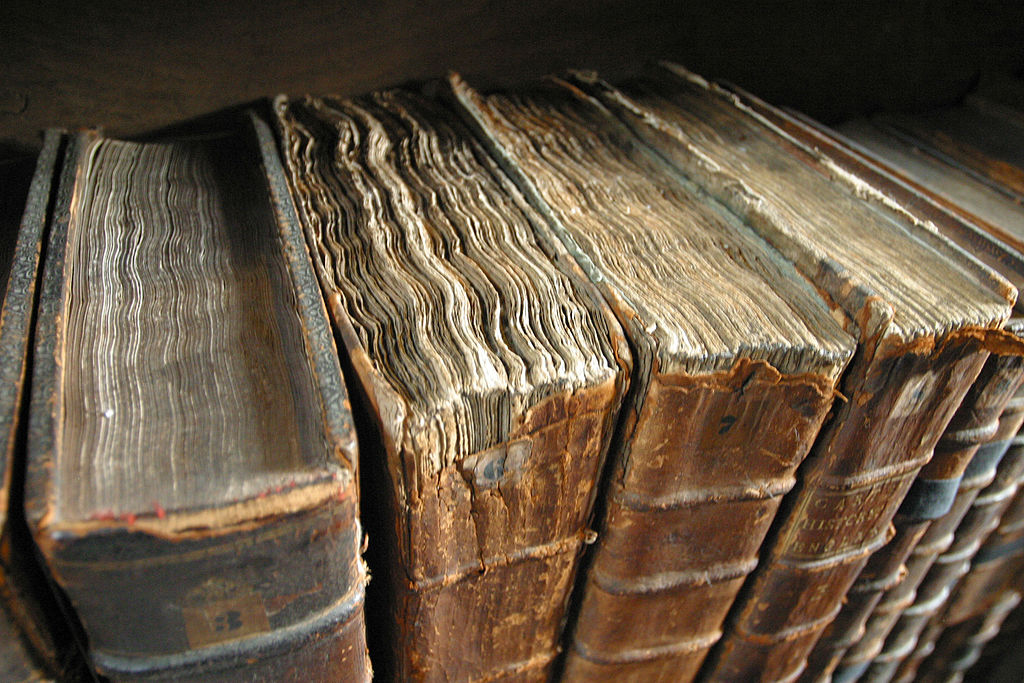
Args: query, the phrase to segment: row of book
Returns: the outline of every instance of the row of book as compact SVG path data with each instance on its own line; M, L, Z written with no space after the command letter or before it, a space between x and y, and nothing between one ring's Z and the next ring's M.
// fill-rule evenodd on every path
M1024 323L1014 312L1024 273L1024 157L1024 108L976 96L957 111L997 122L906 118L854 121L838 132L668 63L615 86L582 71L505 92L480 92L458 77L355 97L279 97L259 112L143 141L49 132L29 184L13 181L1 217L20 226L9 254L0 336L5 452L0 575L8 625L31 655L8 677L129 680L692 681L945 680L966 670L1024 590L1024 440Z

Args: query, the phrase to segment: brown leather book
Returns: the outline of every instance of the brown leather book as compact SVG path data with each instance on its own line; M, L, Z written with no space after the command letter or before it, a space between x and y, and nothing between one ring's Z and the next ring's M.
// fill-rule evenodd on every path
M943 680L952 673L965 671L976 660L981 648L994 637L1006 615L1020 600L1021 582L1024 577L1024 480L1018 478L1012 500L1003 513L997 529L987 537L969 563L969 569L952 591L948 604L929 621L913 651L901 664L893 680L902 681L925 680Z
M999 599L985 611L959 623L945 629L936 644L934 654L928 658L913 679L920 683L960 683L965 680L972 667L976 664L986 644L993 640L999 632L1006 618L1021 602L1021 593L1017 590L1007 589L999 595ZM972 676L972 680L992 680L987 678L976 678ZM1012 680L1019 680L1019 672Z
M729 92L679 68L666 65L655 77L630 82L621 94L605 89L602 97L636 128L672 136L677 144L658 150L720 201L747 218L823 292L860 340L861 348L840 388L847 400L818 439L795 490L778 519L761 564L732 611L730 627L702 672L709 680L791 680L800 675L812 646L841 608L842 599L871 554L887 542L895 512L992 348L1012 342L1000 329L1016 289L908 215L865 182L842 173L823 156L781 130ZM951 277L961 282L950 290Z
M977 451L960 481L954 502L946 514L934 520L920 542L906 558L906 567L903 579L886 593L870 617L864 638L849 650L833 676L833 681L860 680L887 680L897 662L912 646L919 628L942 603L948 594L948 585L963 569L961 548L957 547L962 534L962 522L983 489L999 471L1008 472L1015 466L1012 458L1003 463L1009 444L1024 420L1024 397L1018 392L999 416L998 428L994 437ZM997 363L1005 369L1008 363L1018 366L1016 373L1019 377L1019 361L993 354L981 377L997 371ZM951 567L953 575L946 572Z
M91 662L101 674L115 680L183 678L302 680L333 677L368 681L362 603L366 575L359 553L362 536L357 516L356 444L343 382L326 316L298 228L283 197L280 171L247 134L161 142L126 142L83 132L69 144L53 206L36 330L25 502L28 521L52 576L66 594L85 630ZM273 149L265 125L259 144Z
M81 674L82 661L71 631L36 556L37 551L25 523L23 502L29 381L28 362L39 272L49 213L49 200L63 149L63 136L55 130L45 134L43 149L34 164L12 163L0 166L0 289L3 299L0 315L0 369L5 389L0 395L0 432L5 440L0 462L0 600L3 604L2 617L13 640L9 657L13 668L17 653L25 664L17 676L73 677Z
M953 214L1013 246L1003 247L1004 255L992 259L992 244L982 245L975 239L959 242L1020 285L1019 257L1014 252L1024 246L1024 209L996 183L996 178L981 167L973 172L967 166L886 123L860 120L844 124L842 140L859 154L868 157L900 177L905 186L911 186L943 208L944 213ZM950 584L965 567L962 556L977 542L977 526L969 524L956 529L967 507L962 500L975 497L996 463L991 457L988 468L972 465L972 476L964 478L955 510L936 523L908 563L908 578L884 600L868 636L850 654L852 671L857 672L876 655L865 680L890 680L900 660L912 650L927 621L941 606ZM1021 405L1016 405L1000 419L1000 436L988 450L988 455L997 456L996 443L1011 438L1019 426ZM973 126L981 132L993 124L991 117L983 117ZM970 112L963 111L946 119L964 121ZM891 635L879 653L877 643L891 631ZM915 604L904 611L899 609L908 599ZM928 571L940 554L942 558L932 573ZM1004 147L1012 140L1011 136L1001 140ZM936 225L942 230L943 220L936 220ZM954 528L959 539L953 540Z
M634 348L637 367L621 433L621 446L609 471L602 515L567 646L563 680L690 681L721 632L723 620L742 582L757 563L760 543L832 403L835 383L852 350L852 339L844 334L815 290L744 222L685 179L598 102L567 81L555 79L516 92L483 94L453 77L453 89L476 126L557 235L575 253L618 316Z
M806 679L846 681L856 680L881 651L886 637L905 608L913 604L917 588L933 561L952 544L954 531L979 491L990 482L1024 416L1020 399L1007 404L1024 369L1018 356L993 354L938 443L933 459L921 473L894 519L896 535L884 551L874 555L848 593L842 611L824 633L809 657ZM773 108L747 93L738 93L745 103L798 139L824 152L842 169L870 181L873 186L920 217L929 220L938 231L1006 277L1019 288L1024 284L1024 263L1016 249L996 240L987 231L1007 234L964 208L957 200L977 200L977 188L952 168L934 167L912 179L886 162L913 153L895 139L871 138L882 149L874 154L855 142L808 119ZM1002 199L981 193L987 199L979 205L979 212L993 220L1015 216L1016 206L1003 206L1001 215L993 210ZM1011 232L1024 224L1024 212L1018 212L1016 221L1006 226ZM1019 334L1019 320L1007 326ZM945 188L941 195L936 185Z
M412 91L391 90L353 99L330 98L278 99L275 105L290 185L359 400L365 466L365 517L370 523L370 564L376 579L369 605L379 640L372 654L383 679L406 681L547 681L558 653L570 594L588 531L599 479L629 379L632 355L620 327L566 249L537 228L544 222L445 101Z

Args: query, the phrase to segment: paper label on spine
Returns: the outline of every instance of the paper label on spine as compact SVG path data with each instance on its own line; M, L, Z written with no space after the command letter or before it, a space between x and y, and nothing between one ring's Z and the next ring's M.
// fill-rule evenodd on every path
M262 598L251 589L222 580L212 579L189 593L186 599L187 605L182 608L186 633L190 647L195 648L205 646L271 630Z

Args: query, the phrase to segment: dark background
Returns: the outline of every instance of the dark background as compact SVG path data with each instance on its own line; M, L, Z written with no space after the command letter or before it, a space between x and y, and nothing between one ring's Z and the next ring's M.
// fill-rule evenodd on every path
M1019 72L1024 66L1024 2L899 1L799 2L651 2L539 0L484 1L473 3L400 0L336 3L285 0L278 2L144 2L140 0L46 4L8 0L0 6L0 159L36 149L42 127L102 126L112 136L136 135L234 104L281 92L351 94L458 70L479 86L508 84L572 67L597 69L610 78L636 70L651 58L671 58L706 76L735 82L776 104L787 104L830 122L852 115L880 110L918 109L953 102L969 89L983 71Z

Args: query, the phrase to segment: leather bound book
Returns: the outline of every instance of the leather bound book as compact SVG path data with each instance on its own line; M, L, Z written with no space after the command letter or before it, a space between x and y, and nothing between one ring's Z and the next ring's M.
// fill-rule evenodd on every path
M12 668L18 656L26 665L10 676L79 676L82 663L74 638L36 557L36 549L25 523L23 502L24 498L25 445L29 383L28 363L32 328L51 193L63 149L63 137L58 131L48 131L35 165L14 162L0 166L0 293L4 297L0 314L0 365L5 389L0 395L0 433L5 441L0 459L0 598L4 627L13 640L9 657ZM6 658L0 655L0 668Z
M757 564L759 545L832 403L835 383L853 347L809 283L737 217L686 180L594 99L566 81L555 79L516 92L481 94L454 76L450 83L475 125L556 234L579 259L618 316L634 348L637 368L625 409L620 448L609 470L602 516L567 646L564 681L690 681L721 632L723 620L743 580Z
M934 558L951 544L956 527L979 491L993 479L995 470L1019 424L1008 425L1003 434L999 434L1000 416L1024 379L1024 360L1021 356L992 354L937 444L931 461L922 469L894 518L895 536L885 549L872 557L848 593L843 608L823 634L808 659L808 679L827 678L842 659L847 670L832 679L841 681L855 678L881 648L885 626L880 623L873 624L871 638L865 638L866 622L885 594L879 613L891 615L913 603L916 589ZM842 654L854 644L859 651L844 660Z
M359 553L362 536L357 516L356 444L344 386L326 316L298 228L282 201L280 168L264 167L251 136L233 135L164 142L126 142L83 132L70 143L54 202L36 331L25 501L28 521L49 569L81 621L93 666L109 679L302 680L336 678L368 680L362 605L366 574ZM263 149L272 144L264 130Z
M991 482L1024 418L1024 397L1019 393L1009 403L1000 416L996 435L977 451L960 482L954 503L946 514L934 521L921 541L906 560L906 577L886 594L871 617L865 638L848 652L832 680L852 680L858 676L865 681L886 681L890 679L899 660L913 647L921 628L946 599L949 585L966 567L963 563L962 542L956 539L965 532L960 527L983 488ZM983 376L991 370L993 362L1006 364L1007 357L993 355L983 372ZM975 546L967 544L968 552ZM1006 464L1012 468L1012 460Z
M889 541L893 516L987 357L988 351L1018 343L999 328L1006 319L1016 290L1002 277L988 270L857 178L839 173L828 159L770 122L732 94L677 67L665 66L653 77L626 84L622 93L602 87L600 97L648 138L668 135L675 145L658 144L661 153L708 192L746 218L820 289L860 341L860 350L840 386L846 400L817 441L796 488L777 519L761 563L730 615L730 627L702 672L710 680L792 680L799 677L814 643L840 610L843 598L872 553Z
M370 530L371 571L380 578L369 600L380 640L373 652L383 678L404 681L543 681L550 678L602 471L629 378L632 356L618 324L566 250L536 228L543 222L447 103L426 94L392 89L355 99L324 98L278 99L275 105L290 184L325 295L363 406L366 518L379 520Z
M842 125L843 134L829 133L847 147L848 153L856 155L895 179L886 192L914 193L942 209L930 215L938 229L1007 276L1019 287L1022 281L1019 251L1024 245L1024 209L992 181L883 123L860 120ZM849 654L858 660L852 670L859 672L874 650L879 637L893 631L865 676L865 680L890 680L901 659L915 648L920 632L945 599L950 585L966 567L963 555L977 544L979 529L992 522L991 514L998 514L996 507L982 506L988 513L972 511L970 518L979 522L960 525L955 510L938 522L924 543L914 552L906 584L883 601L882 607L895 608L909 597L917 602L906 610L887 609L874 620L872 632ZM988 460L971 466L973 476L964 479L956 508L963 511L962 498L973 499L996 467L1001 448L1020 426L1024 402L1017 398L1000 418L1000 435L985 448ZM948 216L956 217L972 231L969 235L947 233ZM942 558L916 595L914 591L938 556ZM1012 478L1012 459L1005 464L1003 478ZM987 495L982 500L994 504L1000 497ZM930 647L926 641L919 647Z
M1020 600L1021 581L1024 577L1024 488L1019 480L1013 500L1003 514L997 529L987 537L970 563L970 570L956 586L945 609L931 620L911 656L903 661L895 680L901 681L924 680L940 680L952 671L963 671L973 664L985 643L992 639L1006 616Z
M944 630L936 645L934 653L924 664L913 680L922 683L961 683L966 677L969 671L978 661L983 649L999 632L1005 619L1021 601L1021 593L1015 590L1008 590L1000 594L999 599L984 612ZM983 678L970 677L974 680L992 680Z
M1004 521L1012 535L1014 520L1024 517L1024 497L1020 493L1024 484L1024 435L1017 434L998 468L994 481L977 496L956 531L952 545L937 558L922 582L913 606L904 611L886 640L885 647L866 672L866 681L913 681L920 665L935 649L936 641L947 626L977 615L998 596L1012 559L1016 557L1014 551L1004 552L999 536L993 533ZM984 548L994 562L977 562L977 555L985 559Z
M886 637L905 608L914 603L916 589L936 557L951 545L954 531L981 488L990 483L999 462L1019 428L1024 406L1018 398L1008 405L1015 382L1019 382L1024 371L1020 357L995 354L987 363L937 446L933 460L922 471L895 518L896 536L883 553L875 553L848 594L843 609L816 645L809 658L808 679L843 681L856 680L881 651ZM880 133L872 137L876 146L881 144L883 159L853 141L810 120L775 108L740 90L741 100L801 141L824 152L842 170L868 180L877 189L921 218L928 219L939 232L1005 276L1019 289L1024 283L1024 263L1016 249L994 238L1024 228L1024 213L1013 206L999 206L1004 200L989 196L979 203L976 188L958 171L936 165L915 180L888 163L912 152L893 139L883 141ZM989 219L980 218L956 202L962 198ZM1020 335L1020 320L1009 322L1007 328ZM988 220L1005 220L1006 228L996 228ZM924 511L919 503L922 499L930 501Z

